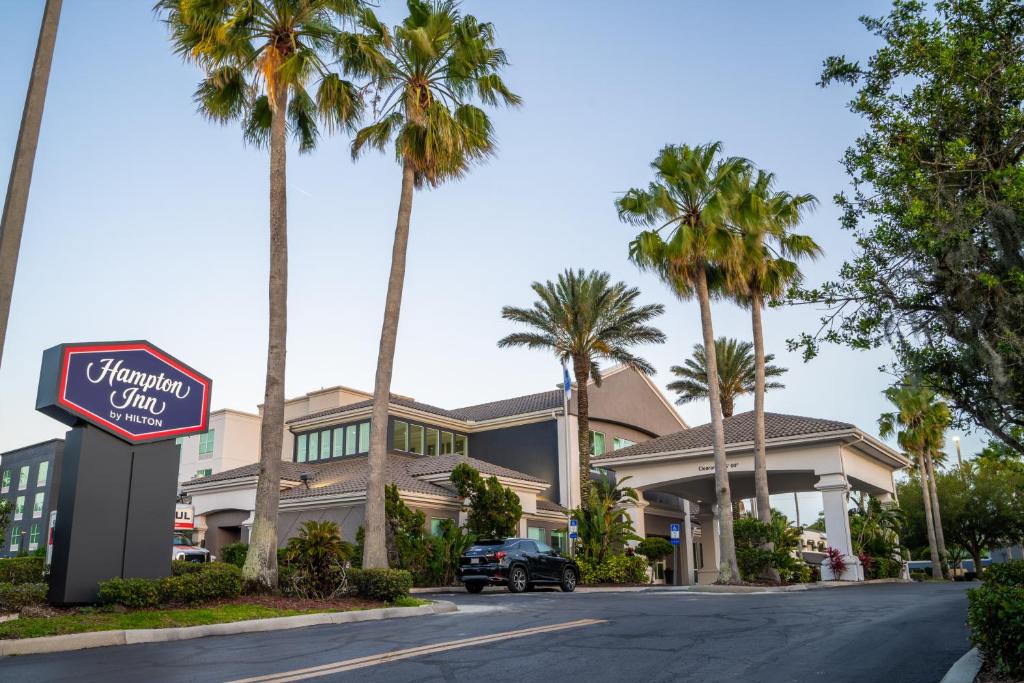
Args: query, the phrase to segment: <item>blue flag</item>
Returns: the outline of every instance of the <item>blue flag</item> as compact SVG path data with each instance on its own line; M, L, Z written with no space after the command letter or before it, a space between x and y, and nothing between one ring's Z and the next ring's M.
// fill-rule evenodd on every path
M564 361L562 361L563 378L563 382L565 397L567 401L571 399L571 389L572 391L570 376L567 368Z

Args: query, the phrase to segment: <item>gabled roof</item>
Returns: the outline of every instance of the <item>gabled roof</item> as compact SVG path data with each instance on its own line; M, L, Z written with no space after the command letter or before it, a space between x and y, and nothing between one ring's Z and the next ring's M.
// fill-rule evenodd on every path
M456 455L428 456L421 457L389 454L387 464L387 482L397 484L399 491L458 499L454 491L423 479L449 472L459 463L466 462L484 475L535 483L547 483L531 475L472 458ZM304 484L284 490L281 494L281 501L365 492L369 476L368 456L359 456L318 463L281 462L281 479L298 483L304 473L308 476L308 487ZM259 464L251 464L208 476L194 479L181 483L187 487L252 478L258 474Z
M619 458L713 447L712 426L708 423L663 436L644 442L606 453L592 459L596 462L606 458ZM765 413L765 439L783 438L855 429L854 424L830 420L775 413ZM754 433L754 413L750 411L723 419L726 444L753 442Z

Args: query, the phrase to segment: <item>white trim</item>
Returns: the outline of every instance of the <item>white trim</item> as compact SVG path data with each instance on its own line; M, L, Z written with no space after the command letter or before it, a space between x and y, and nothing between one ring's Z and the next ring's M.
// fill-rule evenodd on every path
M498 475L493 475L482 472L480 472L481 477L488 478L495 476L502 485L513 488L518 488L533 491L540 492L549 488L550 484L546 482L537 482ZM449 482L451 471L427 475L411 475L417 479L426 482L434 484L438 482Z

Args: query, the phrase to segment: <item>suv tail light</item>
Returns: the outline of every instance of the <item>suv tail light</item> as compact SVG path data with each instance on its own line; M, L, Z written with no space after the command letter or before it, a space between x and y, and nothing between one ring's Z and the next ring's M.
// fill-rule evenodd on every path
M506 557L507 553L504 551L497 551L494 556L497 561L499 561Z

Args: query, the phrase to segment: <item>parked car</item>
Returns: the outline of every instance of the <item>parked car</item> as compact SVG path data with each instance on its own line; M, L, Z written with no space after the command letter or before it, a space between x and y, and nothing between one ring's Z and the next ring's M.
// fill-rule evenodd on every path
M214 558L207 549L192 545L186 536L179 534L174 534L172 552L172 560L183 560L193 562L211 562Z
M580 573L578 565L572 560L561 555L547 544L532 539L511 538L503 540L483 540L470 547L461 557L458 572L458 578L470 593L480 593L486 585L505 585L511 593L518 593L531 589L537 585L558 585L564 592L573 592L579 581Z

